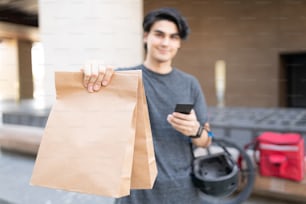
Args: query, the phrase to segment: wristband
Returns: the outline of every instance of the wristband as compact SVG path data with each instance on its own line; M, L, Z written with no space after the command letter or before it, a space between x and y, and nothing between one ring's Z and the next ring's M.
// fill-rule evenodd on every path
M207 129L208 137L213 138L214 136L213 132L212 131L208 131Z
M200 125L199 129L198 130L196 135L189 136L192 138L200 138L204 129L204 126Z

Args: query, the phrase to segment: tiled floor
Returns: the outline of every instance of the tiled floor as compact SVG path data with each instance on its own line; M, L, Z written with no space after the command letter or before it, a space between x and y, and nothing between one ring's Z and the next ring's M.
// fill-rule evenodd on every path
M0 204L12 204L8 202L1 199L0 200Z
M253 196L247 200L247 201L243 203L246 204L292 204L296 203L297 204L297 202L296 202L288 201L284 201L279 199L275 199L263 197L255 196ZM298 203L302 203L300 202L298 202Z

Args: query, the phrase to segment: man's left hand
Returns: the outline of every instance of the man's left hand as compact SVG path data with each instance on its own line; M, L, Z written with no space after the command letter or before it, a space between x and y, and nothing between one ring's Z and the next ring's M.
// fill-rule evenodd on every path
M190 113L189 114L185 114L176 112L172 112L174 113L168 115L167 120L171 125L172 127L183 134L187 136L196 135L198 130L200 126L200 124L198 121L194 110L192 109Z

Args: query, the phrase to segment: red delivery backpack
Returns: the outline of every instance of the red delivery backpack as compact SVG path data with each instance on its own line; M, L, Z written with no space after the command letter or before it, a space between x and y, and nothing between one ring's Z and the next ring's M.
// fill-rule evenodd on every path
M284 178L299 181L303 180L304 176L304 141L301 135L296 133L283 133L269 132L265 132L257 137L257 151L258 149L260 154L259 159L259 164L260 174L264 176L272 176Z

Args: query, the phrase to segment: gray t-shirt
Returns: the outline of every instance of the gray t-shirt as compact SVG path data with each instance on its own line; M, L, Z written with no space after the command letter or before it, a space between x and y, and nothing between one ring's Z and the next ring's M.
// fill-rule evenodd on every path
M131 195L116 200L116 204L176 204L201 203L199 194L192 184L190 175L191 173L193 156L190 138L185 136L174 129L167 121L167 116L173 112L176 104L194 104L194 108L198 120L201 124L205 123L207 119L205 99L200 86L196 78L175 68L169 74L159 74L148 69L143 65L124 69L117 69L118 71L123 70L130 70L141 69L143 78L144 87L148 105L151 127L152 131L154 148L158 171L158 175L152 190L132 190Z

